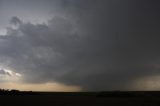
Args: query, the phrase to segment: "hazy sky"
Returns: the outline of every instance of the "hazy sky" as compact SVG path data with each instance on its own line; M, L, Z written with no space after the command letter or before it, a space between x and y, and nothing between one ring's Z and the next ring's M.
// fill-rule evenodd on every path
M22 90L68 91L88 91L117 90L160 90L160 20L160 0L0 0L0 81L0 87L9 89L14 88Z

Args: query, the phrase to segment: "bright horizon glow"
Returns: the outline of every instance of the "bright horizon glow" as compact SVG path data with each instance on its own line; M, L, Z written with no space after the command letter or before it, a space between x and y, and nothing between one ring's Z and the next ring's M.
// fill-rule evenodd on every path
M1 82L0 83L0 88L3 89L16 89L22 91L54 91L59 92L60 90L60 92L64 91L65 92L69 92L74 91L72 92L77 92L82 90L83 89L77 86L67 85L61 83L55 82L38 83L25 83L23 80L24 75L23 77L23 75L12 70L6 69L1 69L0 78Z
M28 83L18 82L8 82L4 83L0 83L0 88L3 89L11 89L9 90L14 89L16 89L22 91L42 91L46 92L44 91L60 92L77 92L82 91L82 88L75 86L71 86L63 84L58 83L54 82L56 83L45 83L37 84L31 83L33 84Z

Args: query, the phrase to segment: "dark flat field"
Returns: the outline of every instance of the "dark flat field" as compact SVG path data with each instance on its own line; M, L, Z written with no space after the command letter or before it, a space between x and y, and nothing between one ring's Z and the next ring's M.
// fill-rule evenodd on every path
M14 92L10 93L2 93L0 96L0 105L4 106L12 105L16 105L25 106L23 105L32 106L160 106L160 92L82 92L80 93L68 92L69 93L61 92L20 92Z

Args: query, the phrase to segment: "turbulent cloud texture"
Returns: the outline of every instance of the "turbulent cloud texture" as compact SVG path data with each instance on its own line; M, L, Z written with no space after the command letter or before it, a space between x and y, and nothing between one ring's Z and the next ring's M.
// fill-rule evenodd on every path
M34 24L31 22L25 22L17 16L13 17L10 22L13 26L7 28L7 32L6 36L0 36L0 58L1 66L9 68L23 74L23 82L38 83L50 82L55 81L70 85L75 85L83 87L84 90L133 90L134 88L131 82L135 80L156 75L159 75L160 53L159 46L160 44L159 39L160 29L159 31L160 23L159 6L160 2L157 0L153 1L149 0L87 0L61 0L60 4L55 16L53 18L42 24ZM49 3L49 0L45 1Z

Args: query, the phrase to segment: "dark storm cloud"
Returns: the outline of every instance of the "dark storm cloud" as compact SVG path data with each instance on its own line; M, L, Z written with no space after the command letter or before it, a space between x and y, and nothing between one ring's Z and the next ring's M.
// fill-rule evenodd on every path
M52 19L48 21L48 24L35 24L23 22L19 18L15 17L11 19L11 23L15 24L20 23L18 29L8 28L8 35L0 37L0 58L4 65L6 64L12 69L16 70L25 75L25 81L36 83L55 81L62 82L66 84L76 85L84 87L85 90L114 90L121 89L119 90L128 89L128 85L135 79L147 76L160 74L158 71L160 69L153 66L155 64L159 64L159 57L160 52L159 47L160 21L159 6L160 2L157 0L153 1L149 0L100 0L67 0L65 1L61 0L60 5L61 9L58 9L60 13Z
M21 20L17 17L13 17L10 21L10 23L14 25L21 24Z
M6 70L1 69L0 71L0 75L7 75L5 74L9 75L4 71Z

